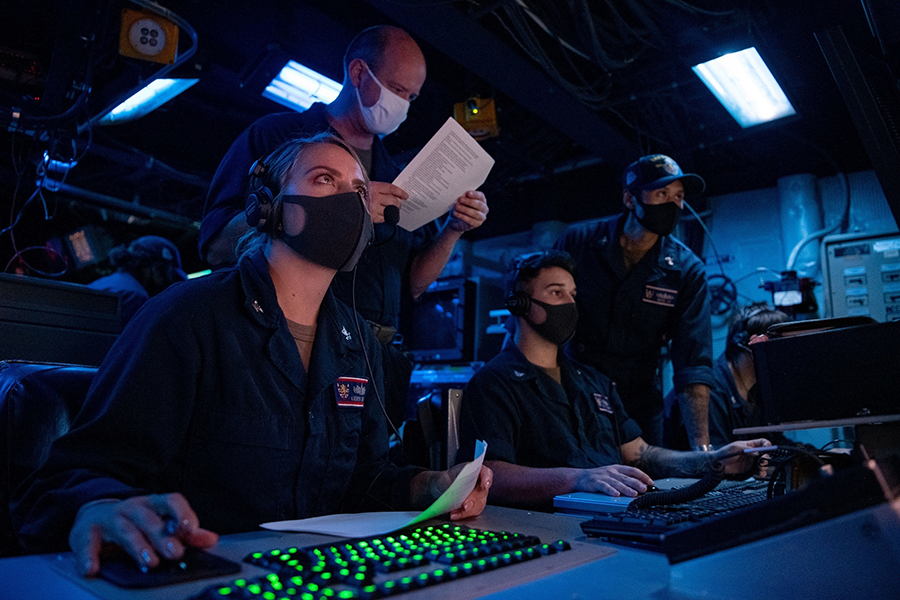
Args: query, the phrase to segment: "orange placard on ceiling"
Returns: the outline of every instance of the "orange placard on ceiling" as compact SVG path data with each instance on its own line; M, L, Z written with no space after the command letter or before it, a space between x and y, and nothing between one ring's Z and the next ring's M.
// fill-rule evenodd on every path
M166 64L171 64L175 61L177 50L179 29L176 24L153 12L128 9L123 9L122 14L119 45L119 53L124 56Z

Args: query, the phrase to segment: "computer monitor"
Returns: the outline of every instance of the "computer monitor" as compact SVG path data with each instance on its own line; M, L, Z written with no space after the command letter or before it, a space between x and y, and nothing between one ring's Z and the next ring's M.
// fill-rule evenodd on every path
M735 430L735 433L750 434L785 430L843 426L900 420L900 321L837 328L772 339L752 346L761 401L760 409L763 426Z
M487 360L493 356L484 339L491 309L500 307L502 303L502 289L486 279L455 277L435 280L415 304L404 329L404 343L416 362L423 363L440 363L469 362L477 360Z

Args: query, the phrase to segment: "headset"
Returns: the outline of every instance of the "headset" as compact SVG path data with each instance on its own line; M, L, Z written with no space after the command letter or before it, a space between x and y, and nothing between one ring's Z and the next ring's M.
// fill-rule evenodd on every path
M516 290L509 293L505 300L505 308L514 316L518 317L527 315L532 304L530 296L525 292L521 290Z
M518 289L520 274L523 268L535 267L539 261L550 254L547 250L523 255L516 259L514 264L513 273L510 280L512 289L506 297L504 306L513 316L522 317L529 313L532 303L531 297L525 291Z
M249 184L245 204L245 215L248 226L260 229L264 227L268 218L277 193L273 191L270 180L271 170L269 166L274 155L270 155L254 162L249 171Z
M747 349L752 334L747 329L750 320L754 317L764 312L772 312L775 310L768 305L764 305L753 310L748 314L742 318L739 325L731 339L733 345L740 348Z

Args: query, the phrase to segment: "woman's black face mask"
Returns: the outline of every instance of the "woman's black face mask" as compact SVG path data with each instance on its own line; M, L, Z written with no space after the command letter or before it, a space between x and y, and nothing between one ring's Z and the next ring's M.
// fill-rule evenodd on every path
M350 271L355 267L362 253L373 237L374 228L370 217L365 207L363 195L357 191L319 197L300 195L283 195L282 202L299 206L304 210L304 223L301 231L294 235L283 232L283 240L290 248L311 262L335 270Z

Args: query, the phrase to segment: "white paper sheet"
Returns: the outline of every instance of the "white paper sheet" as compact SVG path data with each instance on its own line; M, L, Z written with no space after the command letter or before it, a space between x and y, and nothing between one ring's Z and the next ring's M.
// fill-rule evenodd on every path
M382 535L452 511L461 506L468 495L474 490L483 461L487 443L479 440L475 447L476 459L466 464L445 492L424 511L358 513L328 515L312 518L264 523L260 526L268 530L316 533L350 538Z
M398 176L393 183L406 191L410 197L402 203L399 225L410 232L441 216L453 207L457 198L470 190L475 190L484 183L495 161L460 124L451 117L447 121Z

